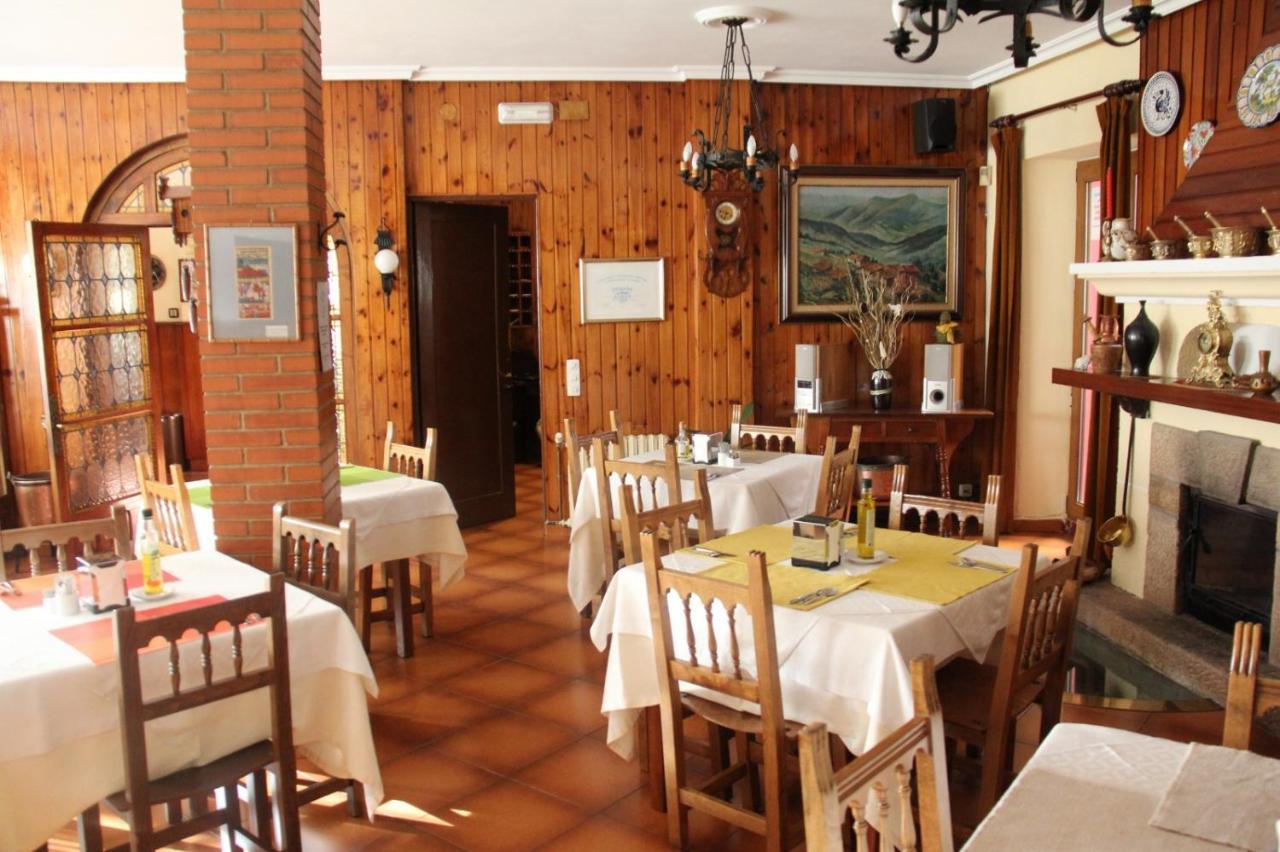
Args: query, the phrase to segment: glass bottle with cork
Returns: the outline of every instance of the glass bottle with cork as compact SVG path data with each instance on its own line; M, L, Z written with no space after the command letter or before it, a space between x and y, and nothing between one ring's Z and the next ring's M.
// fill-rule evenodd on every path
M143 595L149 597L155 597L163 595L165 591L160 556L160 538L155 524L152 509L142 508L141 519L143 529L142 556Z
M679 428L676 439L677 457L679 461L686 461L692 458L692 444L687 426L683 420L679 424Z
M862 482L862 493L857 505L857 554L860 559L869 560L875 558L875 531L876 505L872 492L872 481L870 477L865 477Z

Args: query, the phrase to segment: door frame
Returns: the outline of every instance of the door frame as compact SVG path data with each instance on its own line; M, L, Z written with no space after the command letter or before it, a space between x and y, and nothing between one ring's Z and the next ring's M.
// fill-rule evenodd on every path
M508 206L510 202L527 202L533 204L534 222L532 233L536 247L533 253L534 267L534 287L537 294L536 331L539 364L541 364L544 344L542 313L543 298L541 273L542 269L540 245L538 240L541 215L537 193L511 193L487 195L407 195L405 217L407 241L408 272L408 305L409 317L418 317L420 292L422 285L418 277L418 236L416 232L415 207L420 204L440 204ZM410 323L410 344L412 403L412 432L415 440L420 442L423 426L417 419L421 408L421 378L416 359L421 333L416 321ZM544 524L548 517L547 496L548 488L546 456L547 434L547 383L539 381L539 415L542 426L539 438L543 449L541 471Z

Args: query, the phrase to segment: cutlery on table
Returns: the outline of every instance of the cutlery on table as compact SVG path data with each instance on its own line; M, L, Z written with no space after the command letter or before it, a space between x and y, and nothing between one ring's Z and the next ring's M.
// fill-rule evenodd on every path
M16 596L22 596L22 591L13 585L12 581L5 580L0 582L0 590L6 593L12 594Z
M699 554L712 557L716 557L723 558L731 555L708 547L698 546L694 546L690 549Z
M1003 574L1007 574L1011 569L1008 567L992 563L983 562L964 556L958 556L956 561L953 564L959 567L974 568L990 571Z
M830 587L823 587L807 594L793 599L788 603L791 605L806 605L825 598L836 596L838 593L837 589Z

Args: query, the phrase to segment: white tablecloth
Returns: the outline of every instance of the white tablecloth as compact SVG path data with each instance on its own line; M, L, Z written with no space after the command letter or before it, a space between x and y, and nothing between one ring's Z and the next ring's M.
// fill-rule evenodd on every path
M710 468L708 488L712 503L713 518L718 531L732 533L809 513L815 505L823 457L815 455L743 451L744 461L738 469ZM583 609L599 590L605 578L603 543L595 471L589 467L583 472L570 522L570 544L568 574L569 595L576 608ZM664 451L659 450L628 457L632 461L653 461L662 459ZM692 480L682 478L683 498L693 497ZM614 477L613 504L616 516L618 479ZM659 488L658 499L666 503L669 499L664 486ZM682 464L682 475L695 466Z
M406 558L418 557L437 567L440 589L463 578L467 552L457 521L457 513L445 487L438 482L402 476L341 487L343 517L356 521L357 561L360 566ZM203 550L216 550L212 508L193 504L193 513L200 545ZM189 483L189 487L208 486L207 480Z
M112 616L53 617L40 607L12 610L0 600L0 751L0 849L29 849L38 845L88 806L123 788L124 779L118 716L119 670L115 661L98 665L48 630ZM291 667L294 739L299 751L327 773L363 783L370 814L382 799L382 783L370 729L365 693L376 694L376 682L352 623L339 609L297 588L288 587L286 598ZM148 724L150 768L155 776L206 763L269 736L269 703L266 691L259 691ZM229 599L265 590L268 575L220 553L195 552L164 557L162 567L177 578L174 597L153 607L213 594ZM143 658L144 691L149 695L168 688L167 653ZM266 627L245 629L245 667L247 671L266 658ZM182 645L184 681L199 679L198 642ZM213 655L220 666L228 665L227 635L215 636Z
M985 659L993 639L1006 622L1008 601L1015 572L945 606L859 589L807 612L776 606L773 612L785 718L800 723L823 721L856 754L864 752L911 718L914 709L908 661L922 654L932 654L938 664L966 653L979 660ZM642 708L658 704L659 694L643 568L638 564L621 569L610 584L590 632L594 643L609 654L601 712L609 718L608 743L615 752L628 759L634 754L634 727ZM1016 567L1022 558L1019 550L974 545L964 555L983 561ZM754 671L754 650L750 646L750 618L738 619L743 670ZM677 553L681 569L698 570L715 563L697 564L697 557ZM843 570L856 575L873 569L847 566ZM695 612L695 629L703 630L704 615ZM683 630L676 629L676 642L683 643ZM722 648L730 647L725 635L718 644Z
M1118 729L1078 724L1060 724L1054 728L964 848L973 852L1016 850L1031 852L1075 852L1079 850L1111 850L1163 852L1223 852L1227 847L1150 826L1149 821L1176 776L1189 745Z

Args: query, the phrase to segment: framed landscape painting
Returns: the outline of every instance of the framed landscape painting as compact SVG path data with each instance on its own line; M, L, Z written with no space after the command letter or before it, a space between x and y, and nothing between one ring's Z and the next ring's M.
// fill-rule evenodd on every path
M848 307L848 270L859 266L908 272L915 278L920 293L910 309L916 315L937 315L943 311L960 312L961 290L964 174L962 169L902 169L826 166L801 167L781 193L781 318L785 323L834 320L833 312Z

